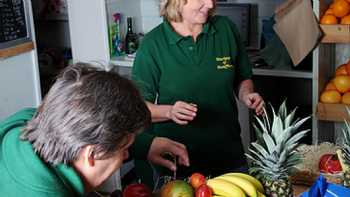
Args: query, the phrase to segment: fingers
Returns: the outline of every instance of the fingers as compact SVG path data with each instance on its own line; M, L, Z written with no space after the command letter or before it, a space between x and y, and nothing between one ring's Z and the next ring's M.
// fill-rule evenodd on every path
M177 167L176 167L175 163L169 160L162 157L157 157L153 162L157 164L165 167L173 171L175 171Z
M263 108L265 107L265 103L263 101L261 102L260 103L256 108L255 111L258 116L262 115L264 111Z
M171 119L178 124L183 125L188 124L188 122L193 120L196 116L197 109L197 105L196 104L188 103L181 101L177 101L172 107L170 110L169 114L169 118Z
M166 153L173 155L178 159L178 164L182 165L189 166L189 160L188 153L186 147L182 144L174 141L167 138L161 137L155 137L151 145L150 149L148 153L148 157L147 157L150 162L169 168L171 170L176 170L176 165L173 163L174 162L164 158L163 155Z
M182 144L174 141L172 141L173 146L170 146L168 151L172 153L177 156L178 160L178 163L182 165L189 166L189 159L187 150L185 145Z
M264 114L263 113L263 108L265 105L264 101L261 96L257 93L249 93L245 98L245 102L248 108L253 109L255 109L255 113L258 115Z
M175 117L172 119L175 123L176 123L180 125L187 125L188 123L188 121L183 121Z

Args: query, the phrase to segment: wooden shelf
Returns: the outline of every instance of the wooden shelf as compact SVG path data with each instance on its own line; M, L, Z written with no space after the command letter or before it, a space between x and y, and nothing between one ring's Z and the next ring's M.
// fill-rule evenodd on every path
M323 30L324 35L321 41L323 43L350 43L350 25L320 25L322 32Z
M347 114L346 107L349 107L350 110L350 105L340 104L332 104L318 103L317 108L317 115L318 119L322 120L331 121L344 122L344 119L349 120L350 120L350 116Z
M6 58L12 56L18 55L18 54L26 52L31 50L34 49L34 43L31 41L24 43L11 47L3 49L0 49L0 58Z

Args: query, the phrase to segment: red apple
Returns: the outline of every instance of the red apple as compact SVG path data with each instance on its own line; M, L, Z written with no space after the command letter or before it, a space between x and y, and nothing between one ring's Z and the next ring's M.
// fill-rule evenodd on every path
M207 183L206 182L206 180L205 176L199 173L194 173L190 176L189 181L192 187L196 189L203 184Z
M201 185L197 188L195 193L195 197L212 197L212 190L208 185L204 184Z
M319 161L319 168L320 172L324 173L328 173L333 174L338 173L342 171L341 165L336 154L326 154L322 155Z
M123 197L152 197L152 192L145 184L137 183L133 183L135 184L131 184L126 187L123 192Z

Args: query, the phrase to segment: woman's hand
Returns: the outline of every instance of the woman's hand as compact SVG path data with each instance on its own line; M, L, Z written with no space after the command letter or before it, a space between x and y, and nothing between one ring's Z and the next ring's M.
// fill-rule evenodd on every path
M261 96L257 93L253 92L254 93L249 93L245 94L242 98L243 103L249 108L252 109L254 109L256 114L260 116L261 115L263 114L263 109L265 105L264 101Z
M177 170L176 169L176 164L171 161L163 157L164 154L169 153L177 157L178 161L178 164L189 166L189 159L187 150L185 145L182 144L164 137L155 137L153 140L148 153L147 159L151 162L168 168L173 171Z
M248 108L253 109L254 109L256 114L258 115L262 115L264 111L263 109L265 105L265 104L263 99L258 93L254 92L254 85L252 80L248 79L243 81L242 81L239 86L239 98Z
M166 114L166 117L172 120L176 123L181 125L185 125L189 123L188 122L193 120L196 116L197 110L197 106L196 104L188 103L182 101L178 101L173 105L171 106L169 110Z

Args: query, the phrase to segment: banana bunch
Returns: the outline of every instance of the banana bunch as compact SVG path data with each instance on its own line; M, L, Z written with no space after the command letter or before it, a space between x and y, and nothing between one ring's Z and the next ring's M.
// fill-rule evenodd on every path
M265 197L263 185L260 182L260 181L253 177L247 174L241 173L229 173L207 180L207 185L209 186L213 189L213 193L214 193L213 197L247 197L245 196L254 197Z

